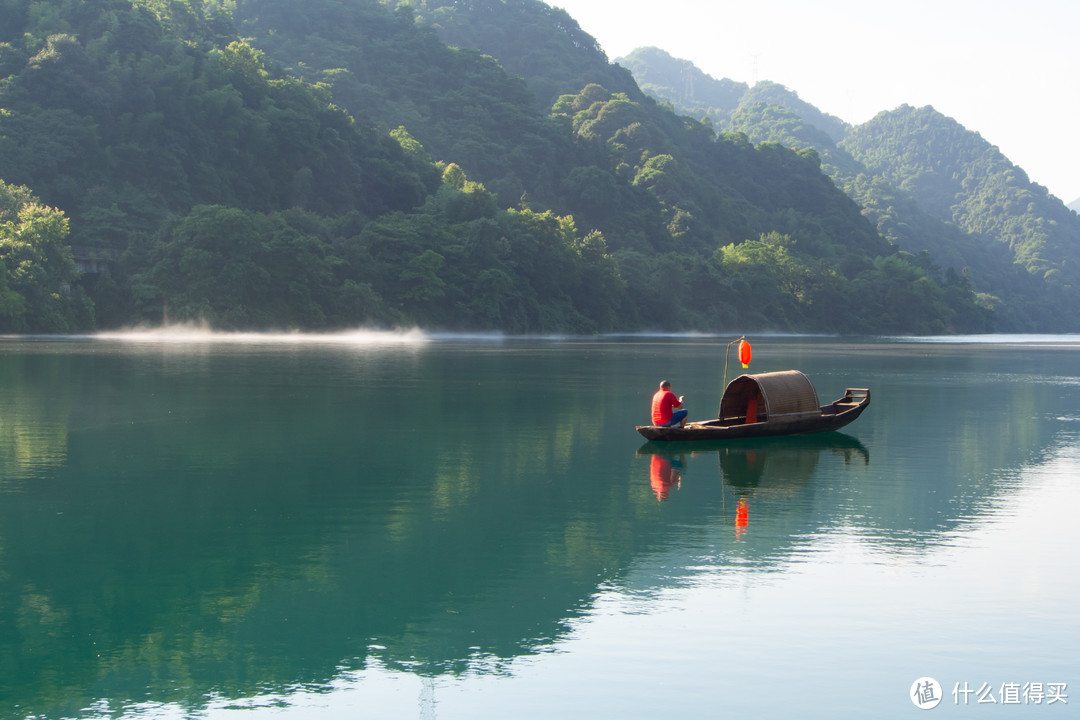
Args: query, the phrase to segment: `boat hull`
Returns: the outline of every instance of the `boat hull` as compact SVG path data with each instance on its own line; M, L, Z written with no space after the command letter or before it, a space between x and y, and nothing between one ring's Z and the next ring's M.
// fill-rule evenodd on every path
M636 426L636 430L649 441L680 442L702 440L714 441L719 440L828 432L840 429L857 419L870 403L870 390L849 388L843 397L832 403L822 406L818 413L803 413L793 417L778 417L751 423L720 419L691 422L682 427L677 426L671 427L648 425Z

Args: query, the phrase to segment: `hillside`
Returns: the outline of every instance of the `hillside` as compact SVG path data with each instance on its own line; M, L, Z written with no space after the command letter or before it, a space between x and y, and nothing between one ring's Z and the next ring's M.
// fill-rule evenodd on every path
M851 132L840 144L871 172L912 197L934 217L967 233L982 247L1003 255L1006 261L997 276L990 267L984 274L988 291L1008 301L1017 312L1021 326L1043 330L1070 323L1080 282L1080 218L1028 177L986 140L932 109L904 106L890 113L883 113Z
M969 332L987 329L1007 314L978 300L966 279L905 252L877 229L823 171L823 154L716 132L710 123L678 115L649 97L563 12L531 0L387 3L370 0L124 1L6 0L0 36L0 332L52 332L199 319L221 328L327 328L366 325L519 332L763 329L871 333Z
M773 83L759 83L742 94L733 109L729 97L718 111L729 119L717 130L743 132L753 143L774 142L796 149L812 148L821 158L824 171L857 203L883 236L905 251L929 258L935 265L967 278L986 306L994 307L996 329L1015 331L1075 328L1077 323L1064 308L1074 306L1080 292L1080 218L1066 208L980 136L930 108L903 107L883 113L859 127L850 127L800 100L797 94ZM624 59L638 77L647 78L656 96L670 100L679 112L702 113L697 95L684 105L678 96L690 69L655 49L641 49ZM696 80L695 87L725 87L728 82L707 77Z

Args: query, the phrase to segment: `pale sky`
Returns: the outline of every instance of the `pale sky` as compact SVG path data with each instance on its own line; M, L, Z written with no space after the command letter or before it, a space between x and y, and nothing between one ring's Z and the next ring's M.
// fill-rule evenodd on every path
M545 0L564 9L598 41L611 61L639 47L657 46L677 58L686 59L711 76L749 83L764 79L780 83L820 109L853 124L863 123L878 113L906 104L918 107L929 105L980 135L1066 204L1080 196L1080 0L935 0L911 0L889 3L865 0Z

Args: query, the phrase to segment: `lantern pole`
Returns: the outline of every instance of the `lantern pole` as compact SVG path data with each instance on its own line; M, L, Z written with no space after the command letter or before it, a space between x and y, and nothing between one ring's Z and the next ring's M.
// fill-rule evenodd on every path
M723 393L726 389L727 385L728 364L731 346L745 340L745 336L740 336L740 337L728 343L725 350L725 358L724 377L722 391L722 396L723 398ZM720 415L719 410L718 412L718 418Z

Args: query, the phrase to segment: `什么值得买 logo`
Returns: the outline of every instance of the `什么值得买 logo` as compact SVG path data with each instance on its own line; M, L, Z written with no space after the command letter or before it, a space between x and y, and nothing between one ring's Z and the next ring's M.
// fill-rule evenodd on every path
M955 684L951 693L954 705L1044 705L1048 706L1057 704L1068 705L1067 682L1004 682L997 686L985 681L976 687L964 681ZM937 707L944 698L941 684L931 677L921 677L910 686L909 697L914 705L921 709L931 709Z
M937 706L941 702L942 696L942 690L940 685L935 679L928 677L923 677L918 679L911 685L910 692L910 697L914 705L922 709L931 709Z

